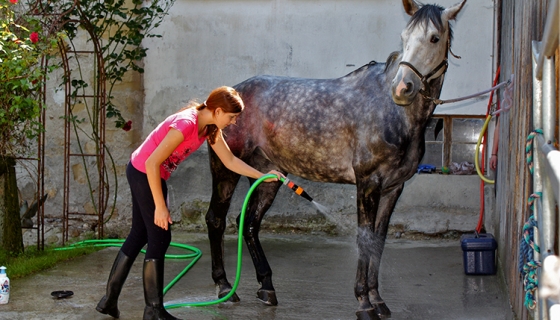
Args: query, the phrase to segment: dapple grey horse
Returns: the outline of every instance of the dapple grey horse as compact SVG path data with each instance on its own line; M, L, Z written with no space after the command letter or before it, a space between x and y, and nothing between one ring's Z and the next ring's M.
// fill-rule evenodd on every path
M359 304L356 314L359 319L376 319L390 317L391 313L378 292L379 269L391 215L406 181L414 175L425 150L424 132L436 106L432 99L438 98L443 84L452 37L449 20L454 20L467 0L447 8L436 5L423 5L411 0L403 0L404 10L412 17L402 32L402 52L393 52L384 64L372 62L340 78L332 79L310 79L273 76L255 76L235 86L245 102L246 109L238 118L237 125L226 128L226 140L233 153L246 162L264 172L273 169L314 181L357 185L357 244L359 257L354 291ZM211 201L206 217L212 257L212 277L219 289L219 297L226 296L232 288L226 277L223 258L223 239L230 202L240 176L228 170L209 147L213 187ZM256 296L267 305L278 305L271 277L272 272L258 238L261 222L281 185L279 182L261 184L253 194L246 212L244 238L256 269L257 279L261 286ZM230 300L239 301L238 295L233 295Z

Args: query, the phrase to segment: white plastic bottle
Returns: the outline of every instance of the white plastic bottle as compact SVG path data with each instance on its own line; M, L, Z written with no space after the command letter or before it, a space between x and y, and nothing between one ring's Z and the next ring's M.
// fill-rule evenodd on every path
M6 273L6 267L1 265L0 270L0 304L7 304L9 300L10 292L10 281Z

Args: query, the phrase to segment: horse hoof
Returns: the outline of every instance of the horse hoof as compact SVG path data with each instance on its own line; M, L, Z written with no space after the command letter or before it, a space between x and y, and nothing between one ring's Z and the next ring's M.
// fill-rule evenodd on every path
M375 308L371 308L373 309L364 310L360 310L356 312L357 320L381 320L376 311Z
M240 299L236 292L226 301L231 302L240 302ZM224 297L230 293L230 289L229 291L226 291L219 293L218 298L220 299Z
M382 319L391 318L391 312L390 310L385 303L380 303L376 305L374 305L374 309L379 317Z
M276 296L275 291L267 290L258 290L257 293L257 297L260 301L266 305L273 306L279 305Z

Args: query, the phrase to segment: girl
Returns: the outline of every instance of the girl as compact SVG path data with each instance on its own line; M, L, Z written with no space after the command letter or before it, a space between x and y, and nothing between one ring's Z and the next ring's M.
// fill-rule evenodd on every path
M172 221L166 202L167 194L166 181L179 163L200 147L206 139L226 167L237 173L256 179L260 178L263 174L233 155L223 137L222 130L231 124L235 124L237 117L244 107L243 101L234 88L222 86L212 91L205 103L199 104L191 102L189 106L170 116L157 126L146 139L132 154L126 172L132 195L133 214L131 231L122 246L116 258L108 279L106 294L97 305L96 310L116 318L120 316L117 304L119 294L135 259L143 247L147 244L147 248L143 267L143 281L145 304L143 320L162 319L177 319L165 310L163 304L163 283L164 257L171 241L171 231L169 227ZM284 175L274 170L269 172L275 174L277 178L267 179L266 182L277 181Z

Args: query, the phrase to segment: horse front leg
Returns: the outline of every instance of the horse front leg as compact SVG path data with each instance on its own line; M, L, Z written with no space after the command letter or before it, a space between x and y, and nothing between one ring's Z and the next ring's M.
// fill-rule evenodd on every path
M383 195L379 192L372 192L368 194L361 190L373 190L370 188L358 188L358 228L357 241L359 258L355 286L355 294L359 304L359 308L356 313L358 319L371 319L376 320L382 318L387 318L391 317L391 312L381 297L378 290L379 286L379 273L382 255L388 230L389 221L397 200L401 193L404 185L398 187Z
M240 176L226 169L221 163L215 154L210 150L211 158L211 165L213 182L212 185L212 195L209 207L206 216L206 221L212 260L212 277L215 283L218 287L218 297L221 298L225 296L231 291L232 287L227 278L224 265L224 234L226 226L226 217L231 203L231 199ZM235 293L227 300L233 302L239 302L240 300L237 294Z

